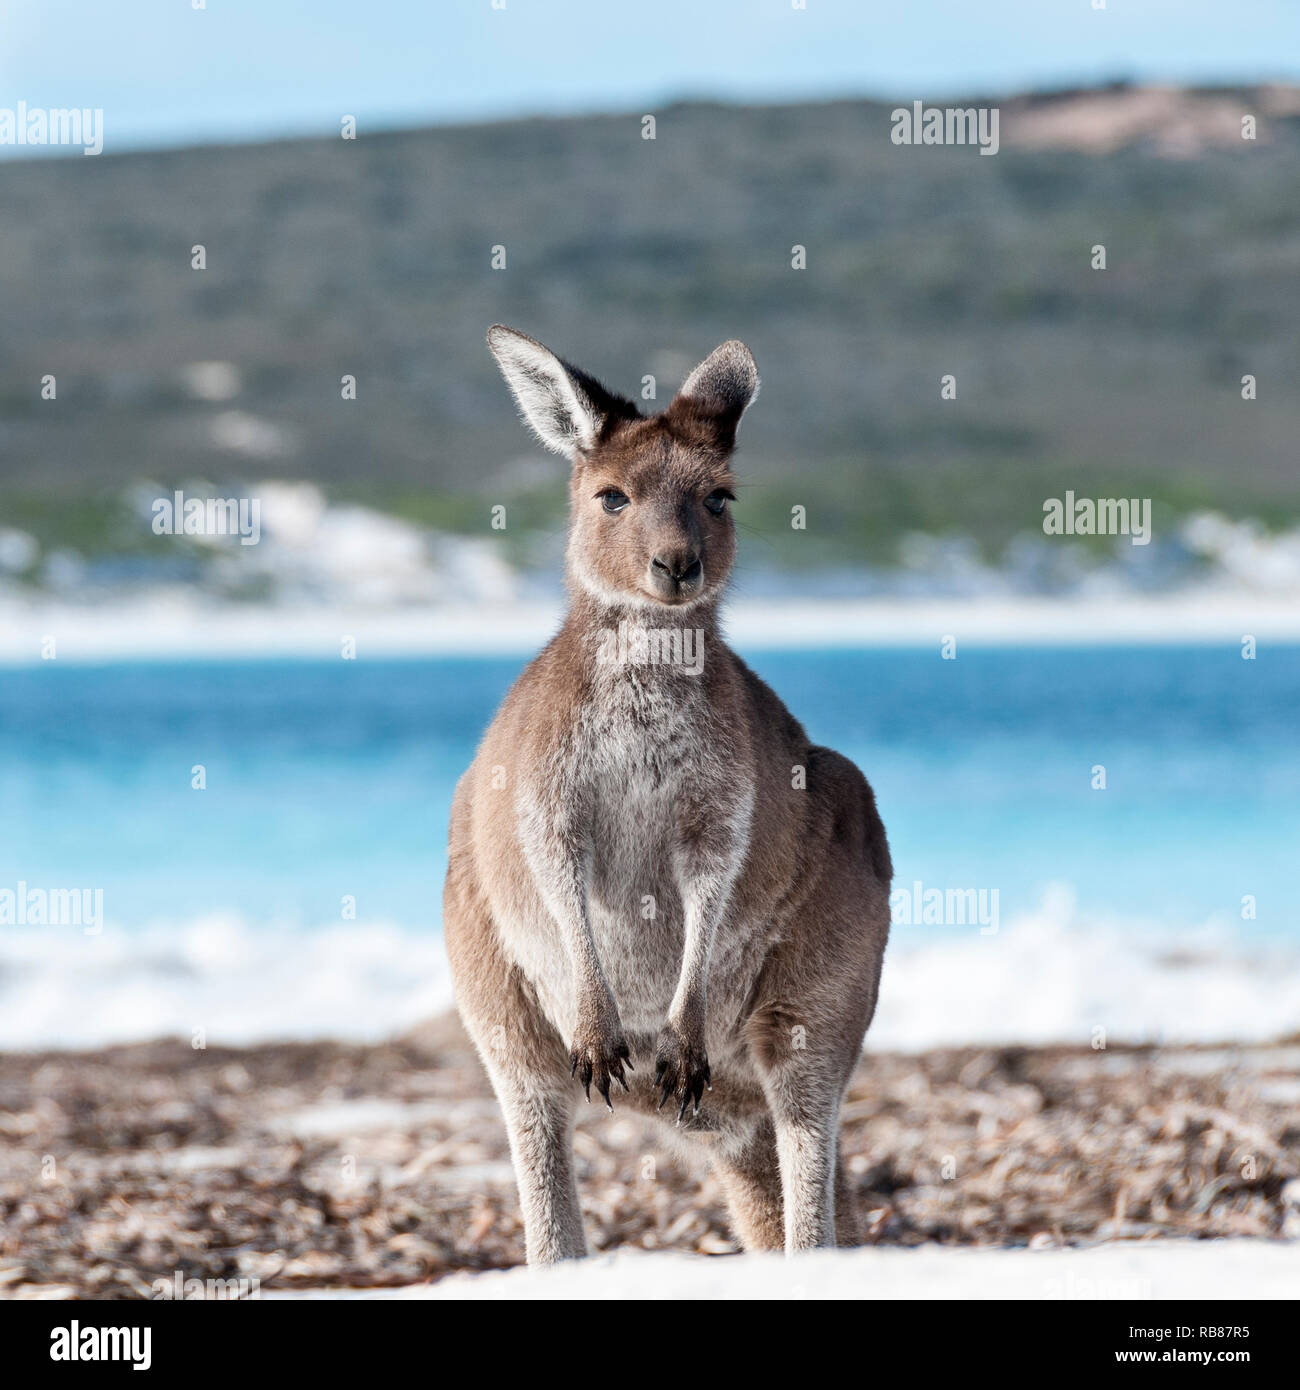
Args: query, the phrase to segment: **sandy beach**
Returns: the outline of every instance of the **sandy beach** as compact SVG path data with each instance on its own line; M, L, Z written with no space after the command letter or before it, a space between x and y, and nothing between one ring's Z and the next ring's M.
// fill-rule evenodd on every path
M404 1289L415 1297L450 1275L506 1269L522 1261L522 1234L502 1122L481 1069L455 1018L446 1016L381 1045L305 1042L195 1051L183 1038L87 1052L0 1054L0 1288L8 1297L155 1297L160 1280L256 1280L259 1293ZM1300 1236L1300 1038L1267 1045L1214 1048L976 1048L864 1055L848 1096L843 1126L864 1243L882 1250L1011 1247L1035 1251L1221 1237L1226 1251L1295 1251L1284 1238ZM576 1142L583 1202L594 1251L625 1258L638 1251L721 1256L737 1250L712 1176L685 1165L658 1130L622 1111L611 1116L594 1106L582 1115ZM704 1261L692 1277L703 1288L754 1261ZM988 1266L968 1261L939 1286L977 1288ZM1110 1256L1093 1277L1149 1278ZM461 1280L444 1293L467 1297Z
M528 1268L453 1275L434 1283L384 1289L269 1291L271 1299L422 1301L549 1301L662 1299L669 1290L674 1300L955 1301L1032 1300L1054 1302L1238 1299L1293 1300L1300 1298L1300 1262L1290 1241L1239 1238L1120 1240L1062 1248L921 1246L912 1248L879 1244L854 1250L810 1252L793 1261L776 1254L742 1255L720 1260L700 1255L622 1251L542 1270Z
M38 665L49 657L48 638L56 637L57 660L76 663L128 660L339 658L341 639L349 636L362 659L445 655L531 655L555 632L563 614L559 601L520 600L379 609L344 605L302 607L221 603L179 590L94 607L49 601L17 603L0 595L0 666ZM1219 587L1157 595L1110 594L1099 597L967 596L927 599L734 600L726 611L727 638L740 650L854 647L924 647L936 650L949 636L971 646L1204 643L1236 647L1246 633L1260 641L1293 642L1300 638L1300 609L1294 596Z

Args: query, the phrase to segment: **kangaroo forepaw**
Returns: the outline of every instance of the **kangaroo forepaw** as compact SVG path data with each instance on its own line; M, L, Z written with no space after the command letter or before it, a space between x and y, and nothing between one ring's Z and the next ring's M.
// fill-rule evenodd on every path
M575 1040L571 1050L571 1076L577 1077L583 1085L587 1101L591 1100L591 1087L594 1082L608 1109L613 1110L610 1094L612 1080L617 1080L626 1092L629 1088L624 1072L624 1063L629 1070L635 1070L631 1061L629 1047L620 1032Z
M681 1124L690 1106L693 1114L697 1114L704 1091L711 1088L711 1074L703 1042L694 1043L670 1026L661 1031L657 1046L654 1085L663 1089L658 1107L661 1111L670 1099L680 1103L676 1123Z

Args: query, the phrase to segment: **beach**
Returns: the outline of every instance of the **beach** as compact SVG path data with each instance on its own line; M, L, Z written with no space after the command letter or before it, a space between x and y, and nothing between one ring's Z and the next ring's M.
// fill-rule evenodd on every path
M853 1250L808 1252L791 1262L776 1254L753 1254L718 1260L703 1256L623 1251L545 1270L523 1268L479 1274L458 1274L432 1284L380 1290L307 1291L267 1295L274 1298L488 1301L662 1298L668 1288L675 1300L988 1301L1007 1299L1073 1302L1230 1299L1293 1300L1300 1296L1300 1263L1288 1241L1239 1239L1113 1241L1084 1247L1050 1248L925 1246L912 1248L877 1245Z
M1245 1360L1289 1353L1270 1310L1192 1301L1300 1299L1300 537L1297 246L1292 183L1300 145L1300 6L1269 4L1225 32L1221 6L1092 5L894 6L666 2L652 10L584 5L388 6L379 25L270 0L256 7L191 0L137 25L117 7L16 6L5 50L30 87L0 106L6 326L0 393L0 1300L43 1330L18 1356L247 1373L247 1341L203 1339L132 1301L565 1301L571 1310L634 1300L1134 1300L1110 1310L978 1309L891 1315L883 1336L920 1363ZM507 1125L456 1001L500 1078L525 1176L533 1254L579 1248L556 1098L535 1091L547 1049L517 991L581 1064L634 1050L612 1113L563 1071L589 1258L530 1269ZM262 1374L375 1362L364 1311L320 1336L299 1322L255 1354ZM714 1083L697 1136L651 1114L660 1052ZM708 1144L730 1144L731 1184L776 1252L741 1249ZM722 1113L763 1095L774 1123L748 1140Z
M189 660L338 659L348 637L358 659L533 654L557 630L564 612L559 599L515 599L446 605L411 604L382 610L352 604L297 606L290 604L235 605L179 588L97 605L53 601L15 602L0 592L0 667L28 666L52 659L68 663ZM1277 644L1300 641L1300 606L1294 591L1271 593L1219 585L1151 595L1105 592L1092 596L1050 597L1004 593L923 598L736 600L726 610L725 631L740 651L853 648L940 648L946 640L974 646L1051 646L1106 643L1130 645L1209 644L1238 647L1245 635Z
M772 628L751 659L818 739L854 758L873 782L895 855L893 926L877 1013L844 1110L844 1146L864 1247L858 1255L817 1257L796 1280L763 1258L738 1255L715 1179L625 1109L581 1108L575 1151L593 1262L536 1284L528 1273L504 1126L480 1065L454 1017L438 908L451 791L544 618L520 611L516 650L493 653L434 634L431 656L395 625L386 661L364 627L245 625L264 645L185 622L130 628L153 645L120 650L124 627L60 624L56 659L19 658L0 673L0 759L18 792L0 804L0 1048L0 1294L10 1297L631 1297L673 1288L701 1297L1276 1297L1300 1233L1300 942L1292 894L1300 647L1263 640L1246 660L1236 614L1190 640L1168 609L1102 632L1042 616L1040 642L983 645L949 613L913 614L913 644L839 645L842 611L795 637L793 618ZM352 631L359 659L323 652ZM940 635L957 632L956 656L944 657Z
M454 1016L444 1015L380 1044L313 1041L202 1049L181 1038L84 1051L0 1054L0 1290L8 1297L168 1298L187 1286L215 1297L385 1289L421 1296L449 1276L508 1269L523 1262L522 1232L502 1120L480 1065ZM844 1108L844 1146L865 1245L885 1251L971 1247L1044 1251L1228 1237L1224 1250L1285 1249L1300 1232L1300 1043L1300 1037L1268 1044L1226 1047L982 1047L864 1054ZM660 1127L594 1106L582 1108L575 1144L583 1206L593 1253L719 1256L736 1252L717 1182L682 1156ZM1076 1277L1147 1278L1113 1260ZM978 1288L985 1265L958 1261L952 1278ZM1204 1259L1205 1296L1228 1295ZM699 1279L716 1281L749 1262L727 1261Z

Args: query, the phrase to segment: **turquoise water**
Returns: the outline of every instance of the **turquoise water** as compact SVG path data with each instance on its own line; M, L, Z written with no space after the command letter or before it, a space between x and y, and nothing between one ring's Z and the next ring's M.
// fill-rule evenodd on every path
M1034 907L1053 883L1070 884L1082 912L1156 924L1239 923L1243 894L1259 903L1251 936L1300 939L1295 883L1300 853L1300 647L1266 648L1246 662L1235 647L964 650L955 661L916 650L760 652L752 661L816 738L854 757L873 783L891 840L899 884L998 889L1003 919ZM385 662L46 665L0 672L0 885L102 886L107 923L124 930L229 911L248 921L312 926L340 921L343 897L355 897L358 920L383 920L421 933L437 931L448 805L455 781L522 660L425 659ZM1107 790L1091 789L1093 765L1106 766ZM195 763L206 767L206 791L190 788Z

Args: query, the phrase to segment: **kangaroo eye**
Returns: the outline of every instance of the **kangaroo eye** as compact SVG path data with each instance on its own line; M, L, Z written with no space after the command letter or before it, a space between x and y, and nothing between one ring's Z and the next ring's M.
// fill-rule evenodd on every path
M719 488L704 498L704 505L713 515L721 515L725 509L725 503L729 500L735 501L733 494Z
M598 494L602 501L604 510L609 513L618 513L629 505L629 499L623 492L610 488Z

